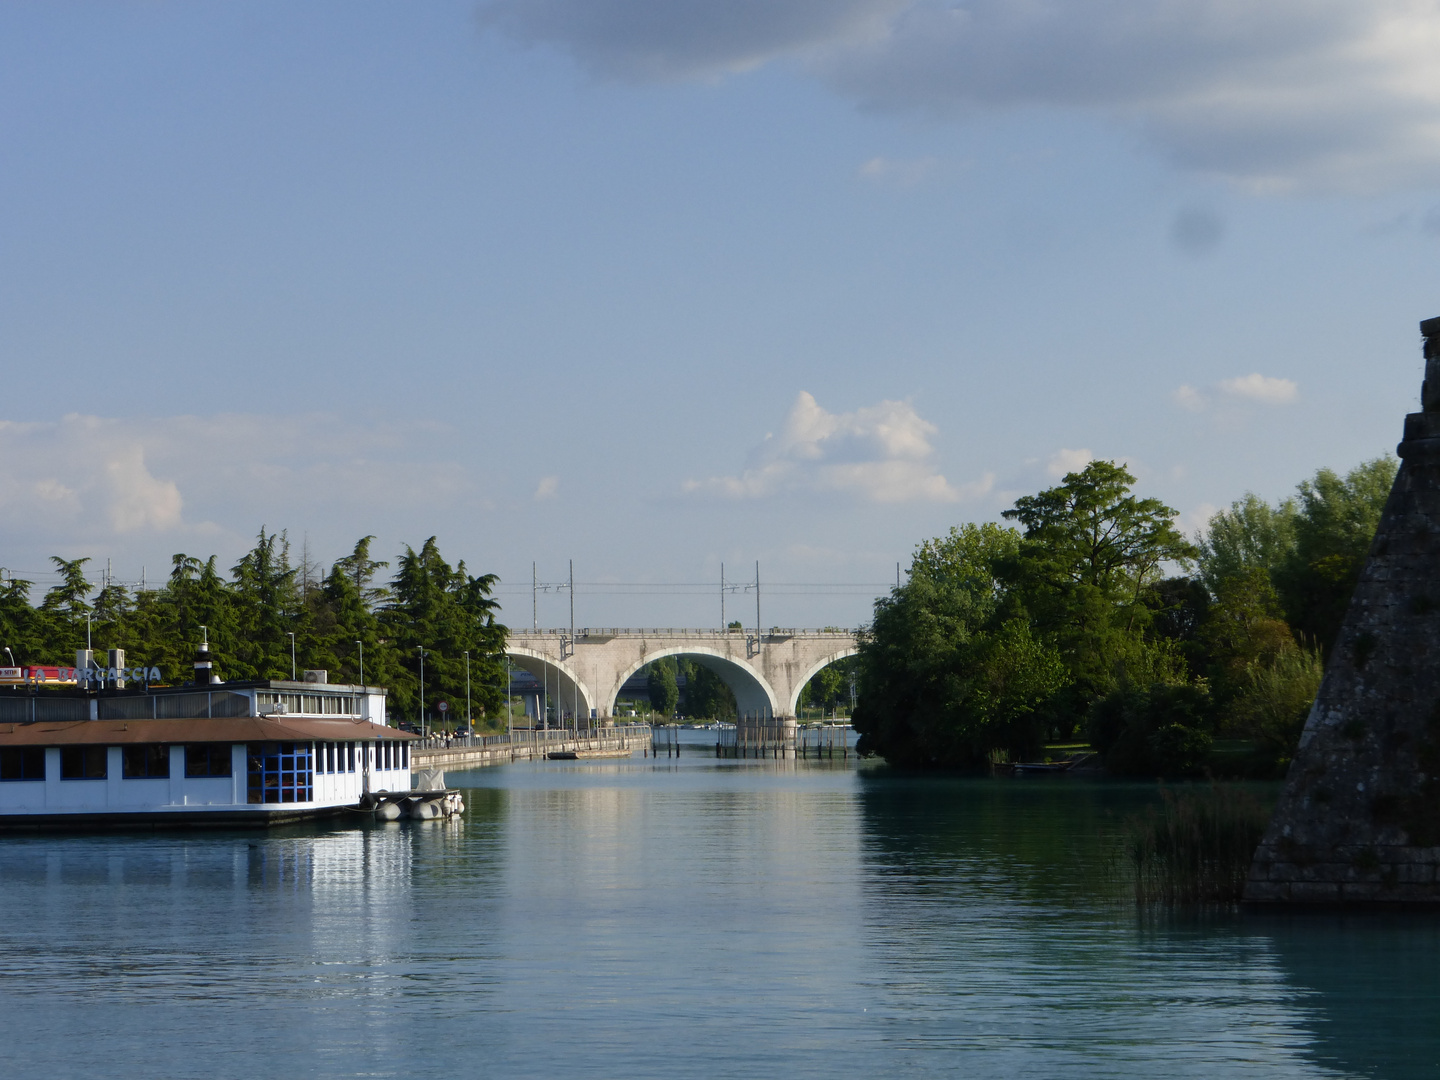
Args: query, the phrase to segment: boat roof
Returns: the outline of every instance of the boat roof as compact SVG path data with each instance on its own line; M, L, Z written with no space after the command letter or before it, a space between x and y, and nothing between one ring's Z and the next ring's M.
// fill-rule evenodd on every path
M0 724L0 748L19 746L108 745L143 743L223 743L289 741L409 741L419 736L366 721L345 717L260 716L256 717L170 719L92 720Z

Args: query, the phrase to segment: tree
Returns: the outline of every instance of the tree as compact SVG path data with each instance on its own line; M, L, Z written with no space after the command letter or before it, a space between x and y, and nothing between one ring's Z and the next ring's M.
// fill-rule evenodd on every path
M1284 499L1273 508L1253 493L1248 491L1243 498L1232 503L1230 509L1212 515L1204 534L1198 538L1197 557L1201 579L1213 595L1218 594L1226 580L1258 569L1273 577L1291 558L1295 547L1297 510L1295 499Z
M1141 673L1168 681L1184 681L1184 667L1178 650L1146 636L1159 604L1157 590L1165 563L1186 564L1198 551L1174 528L1175 511L1158 500L1132 496L1133 476L1122 466L1106 461L1091 461L1082 471L1067 474L1060 485L1021 499L1002 516L1019 521L1024 527L1023 544L1001 564L1001 574L1037 633L1055 644L1069 674L1068 700L1061 711L1061 726L1077 724L1092 702L1115 689L1127 672L1132 679Z
M1022 542L1016 531L992 524L953 527L946 537L926 541L916 550L908 582L877 602L873 624L862 637L857 662L860 697L852 719L864 753L879 753L895 764L924 767L980 765L993 755L1029 756L1043 744L1045 720L1040 708L1064 686L1067 677L1054 646L1032 634L1026 618L1007 615L1008 604L995 568L1018 553Z
M680 698L676 677L678 668L674 658L665 657L655 661L647 666L647 688L652 708L663 717L673 716Z
M298 568L291 565L287 532L269 533L262 526L255 546L232 568L233 584L231 588L239 621L237 638L230 648L231 678L289 678L292 674L290 634L295 632L297 660L301 635L305 633L302 617L305 611L297 581Z
M471 701L489 715L499 716L501 707L505 629L494 620L498 604L491 594L498 579L492 574L470 577L463 561L452 568L441 556L433 535L417 551L407 545L390 585L390 599L381 612L381 628L396 664L389 677L395 713L404 716L428 715L441 699L454 705L465 700L465 652L470 653ZM420 648L425 648L425 694L421 702L419 680Z
M801 699L812 707L828 710L834 710L843 706L847 708L851 705L850 689L856 666L854 657L848 657L823 668L810 679L802 690Z
M729 720L735 718L737 712L736 703L733 693L720 676L700 663L683 657L677 664L678 674L683 674L686 681L684 696L686 715L693 718L702 718L714 720Z
M1329 469L1320 469L1312 480L1300 483L1292 549L1273 577L1289 623L1303 639L1316 643L1326 655L1336 636L1373 539L1398 468L1398 459L1388 455L1357 466L1343 477Z

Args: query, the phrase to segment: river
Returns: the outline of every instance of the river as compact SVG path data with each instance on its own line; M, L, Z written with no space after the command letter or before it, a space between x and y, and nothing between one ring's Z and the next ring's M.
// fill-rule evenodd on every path
M463 821L245 832L0 838L0 1076L29 1077L705 1077L1434 1077L1440 1074L1440 920L1423 916L1169 915L1138 912L1118 894L1108 862L1120 820L1155 798L1154 787L1074 778L905 778L852 762L719 761L692 746L682 758L524 764L450 775L469 803Z

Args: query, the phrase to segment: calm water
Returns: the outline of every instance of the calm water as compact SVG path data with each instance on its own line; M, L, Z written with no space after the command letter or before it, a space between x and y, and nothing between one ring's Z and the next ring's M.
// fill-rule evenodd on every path
M536 764L450 775L468 793L466 821L259 834L0 839L0 1075L7 1077L812 1077L1440 1077L1440 919L1308 917L1144 918L1114 896L1102 859L1119 818L1153 797L1148 788L1075 780L909 780L844 765L717 762L700 754L679 759Z

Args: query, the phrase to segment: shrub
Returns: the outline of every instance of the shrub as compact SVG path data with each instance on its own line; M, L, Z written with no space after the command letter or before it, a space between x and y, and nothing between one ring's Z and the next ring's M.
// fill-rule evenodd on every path
M1206 686L1202 683L1189 685L1154 684L1145 689L1125 687L1107 696L1091 708L1088 729L1089 739L1103 758L1107 770L1117 775L1178 777L1202 775L1208 762L1211 748L1211 700Z
M1234 904L1240 900L1254 852L1269 820L1270 812L1250 791L1230 785L1211 784L1205 787L1162 790L1162 805L1126 822L1124 849L1125 862L1132 877L1135 899L1139 904Z

